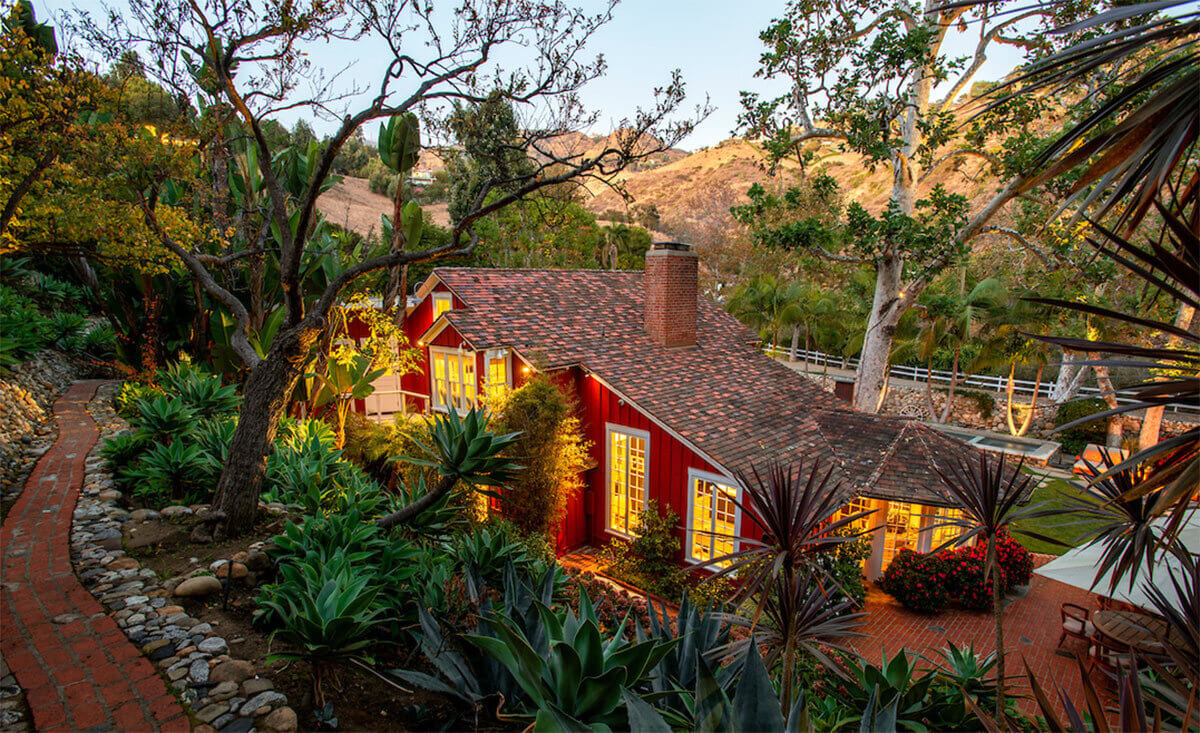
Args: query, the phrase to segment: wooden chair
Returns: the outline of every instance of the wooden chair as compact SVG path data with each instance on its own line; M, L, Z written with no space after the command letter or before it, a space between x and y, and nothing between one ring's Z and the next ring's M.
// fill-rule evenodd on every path
M1120 671L1131 666L1132 662L1128 646L1104 634L1097 632L1092 635L1089 655L1092 670L1099 668L1105 672L1109 679L1115 679Z
M1089 642L1096 631L1089 620L1089 610L1076 604L1070 603L1062 603L1060 610L1062 632L1057 646L1061 647L1065 639L1069 636Z

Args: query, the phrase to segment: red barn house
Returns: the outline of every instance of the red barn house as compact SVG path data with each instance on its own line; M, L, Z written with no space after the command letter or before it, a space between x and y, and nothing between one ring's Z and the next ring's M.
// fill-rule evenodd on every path
M773 460L819 462L856 495L846 510L879 509L870 522L880 525L866 570L876 578L900 549L927 550L941 541L934 516L951 511L931 464L972 454L974 449L921 423L861 413L755 348L755 335L697 291L697 256L684 244L658 243L647 254L645 271L436 268L409 305L405 331L424 356L421 371L383 380L362 409L379 418L398 411L466 410L491 392L519 387L533 371L545 371L576 397L596 466L585 474L585 490L571 500L558 540L560 550L631 536L636 515L650 498L680 515L681 562L704 561L729 551L730 543L698 530L736 535L740 528L735 472Z

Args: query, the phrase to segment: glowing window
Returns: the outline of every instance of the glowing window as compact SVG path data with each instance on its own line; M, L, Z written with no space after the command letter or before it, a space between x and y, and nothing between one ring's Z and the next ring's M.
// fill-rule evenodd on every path
M608 430L608 529L624 535L632 535L638 528L640 512L644 509L648 479L648 434L627 428L610 426Z
M938 527L938 525L951 520L961 519L963 515L962 510L958 509L938 507L925 507L928 516L927 525L932 528L930 532L931 536L929 550L945 549L949 547L948 543L960 536L966 530L959 526L948 526Z
M689 536L689 553L692 560L703 562L728 555L734 551L737 525L736 487L717 480L715 476L690 472L689 477L691 496L691 516ZM729 564L726 559L715 564L722 566Z
M476 373L474 352L461 352L457 350L435 347L429 347L433 367L431 375L432 386L431 395L434 409L446 412L452 404L460 414L469 410L476 405Z
M904 549L920 551L919 544L922 520L922 514L911 504L891 500L888 504L882 564L883 569L887 567L897 553Z
M874 508L874 501L868 498L858 497L850 501L838 510L834 516L834 520L840 520L864 512L871 512ZM875 514L868 514L844 526L846 530L861 531L870 527Z
M444 313L453 309L453 296L449 293L439 293L433 294L433 316L434 321Z
M511 387L511 379L510 358L506 351L488 352L486 360L485 387L485 397L489 405L500 401Z

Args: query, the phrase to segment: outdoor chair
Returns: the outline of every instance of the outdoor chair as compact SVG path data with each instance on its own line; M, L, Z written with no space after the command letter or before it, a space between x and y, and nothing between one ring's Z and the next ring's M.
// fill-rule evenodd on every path
M1057 646L1061 647L1066 638L1070 636L1089 642L1096 631L1089 620L1089 610L1076 604L1070 603L1062 603L1060 610L1062 632Z
M1132 664L1129 647L1101 633L1097 632L1092 636L1089 654L1092 669L1101 668L1110 679L1115 679L1119 672Z

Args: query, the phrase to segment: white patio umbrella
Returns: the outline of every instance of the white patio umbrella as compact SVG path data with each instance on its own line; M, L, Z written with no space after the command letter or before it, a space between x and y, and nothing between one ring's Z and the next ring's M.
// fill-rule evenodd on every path
M1177 608L1183 605L1176 595L1170 579L1172 575L1181 578L1182 564L1172 553L1160 552L1152 572L1147 572L1145 564L1140 564L1133 570L1134 580L1132 589L1127 576L1114 589L1110 590L1111 570L1095 582L1104 547L1098 543L1092 543L1068 551L1058 558L1036 569L1035 573L1042 576L1140 607L1153 610L1153 604L1143 589L1146 584L1154 584ZM1180 543L1194 557L1200 549L1200 512L1192 511L1185 521L1180 536Z

